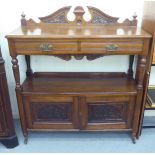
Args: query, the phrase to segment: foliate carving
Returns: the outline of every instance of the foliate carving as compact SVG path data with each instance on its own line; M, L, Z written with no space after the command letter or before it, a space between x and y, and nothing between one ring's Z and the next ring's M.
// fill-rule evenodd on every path
M106 56L104 55L98 55L100 54L97 55L91 54L86 56L87 60L91 61L96 59L99 58Z
M88 6L89 11L90 11L92 16L91 23L94 24L105 24L103 25L109 24L113 24L118 22L116 21L120 18L113 17L108 15L104 13L98 9L97 8Z
M116 104L118 105L114 104L89 104L88 107L88 121L91 122L108 122L121 121L125 121L125 120L124 116L126 111L126 107L125 105L127 104Z
M61 59L64 60L68 61L72 59L73 56L76 60L82 60L85 56L87 60L91 61L105 56L104 54L100 55L101 54L92 54L86 55L82 54L84 55L80 54L73 55L69 55L65 54L67 55L63 54L65 55L53 55L53 56Z
M71 61L72 56L70 55L54 55L52 56L57 57L63 60L69 61L70 59Z
M88 6L88 9L91 15L91 20L89 21L85 21L83 17L83 16L85 12L83 8L84 7L79 6L75 7L74 12L75 16L75 20L74 21L70 21L67 19L67 15L71 7L72 6L66 6L68 7L64 7L55 12L54 13L44 17L41 17L39 18L41 22L39 23L37 23L31 19L30 20L26 20L25 15L26 14L22 14L21 25L23 26L32 25L49 24L62 24L79 25L83 25L81 24L88 25L98 25L96 24L105 25L116 25L121 26L126 25L131 26L135 26L137 25L137 21L136 19L137 17L135 13L133 16L133 20L126 19L123 23L119 23L117 22L119 18L110 16L106 14L100 10L94 7Z
M40 18L41 21L46 23L57 24L61 24L68 23L65 18L65 13L64 12L62 13L58 15L56 15L58 16L53 19L48 19L50 18L44 19Z
M114 20L108 20L108 18L100 16L96 14L95 14L91 22L93 24L107 24L116 23L117 19L116 21Z
M42 22L52 24L63 24L68 23L67 16L66 18L68 11L69 13L69 11L71 7L69 6L67 7L65 7L60 9L54 13L50 15L45 17L41 17L39 18Z
M69 121L70 119L71 108L70 104L47 104L41 103L43 104L38 104L34 106L33 107L33 112L35 112L35 117L36 117L34 121L50 121L48 122L57 121Z
M84 55L79 55L81 54L78 55L74 55L74 58L77 60L82 60L84 57Z

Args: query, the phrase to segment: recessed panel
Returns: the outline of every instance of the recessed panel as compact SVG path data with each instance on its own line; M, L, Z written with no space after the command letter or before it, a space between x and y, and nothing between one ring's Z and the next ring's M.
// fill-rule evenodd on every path
M31 105L31 109L33 114L33 121L36 122L58 122L71 121L71 104L67 103L61 103L63 104L59 103L60 104L52 103L45 103L47 104L42 103L36 104L32 103Z
M115 104L113 103L108 104L100 103L95 104L91 103L92 104L88 104L88 122L91 123L96 123L117 122L124 122L126 118L126 115L127 107L125 103L124 104L120 103Z

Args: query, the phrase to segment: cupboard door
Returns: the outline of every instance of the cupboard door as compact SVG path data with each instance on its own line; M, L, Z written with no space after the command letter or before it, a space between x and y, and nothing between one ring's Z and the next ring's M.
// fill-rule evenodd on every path
M4 110L2 106L2 99L0 94L0 136L6 136L7 134L7 128L5 119Z
M87 130L123 130L131 130L132 126L133 113L134 107L134 102L135 98L133 97L123 97L125 96L119 97L115 97L109 96L107 97L84 97L80 98L79 113L80 125L80 129Z
M78 129L78 101L76 97L60 97L42 96L34 96L30 97L26 97L25 101L24 102L26 110L25 109L26 113L28 126L29 129L42 129L61 130Z

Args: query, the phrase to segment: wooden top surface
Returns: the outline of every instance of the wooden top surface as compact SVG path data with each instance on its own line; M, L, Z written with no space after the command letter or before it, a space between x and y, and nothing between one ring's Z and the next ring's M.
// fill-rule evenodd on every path
M99 25L91 26L70 26L64 25L66 26L56 25L46 25L41 26L37 26L39 27L33 26L28 26L22 27L22 26L15 30L11 33L6 36L8 38L150 38L151 36L150 34L144 31L140 28L132 26L103 26Z

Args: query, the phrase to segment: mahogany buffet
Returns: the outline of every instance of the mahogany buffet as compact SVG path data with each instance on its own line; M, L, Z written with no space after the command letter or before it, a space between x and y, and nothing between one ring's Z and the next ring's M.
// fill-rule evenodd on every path
M139 130L143 95L143 82L145 71L149 46L151 35L137 27L136 14L132 20L126 19L123 23L118 23L118 18L107 15L100 10L94 7L88 7L91 17L91 21L85 21L83 17L85 12L83 8L79 6L75 8L74 12L75 16L75 21L70 21L66 18L71 6L60 9L52 14L45 17L41 17L38 24L33 19L26 20L25 15L22 15L21 26L16 30L6 36L8 40L9 48L12 59L13 69L16 85L16 92L22 129L25 139L25 143L27 143L28 135L29 131L123 131L130 132L134 144L138 138L140 134ZM129 66L127 73L123 72L32 72L30 55L45 55L54 56L64 60L69 61L73 57L78 60L85 58L90 61L108 55L129 55ZM17 55L25 55L27 68L25 81L21 85ZM135 55L137 66L135 76L133 76L133 65Z

